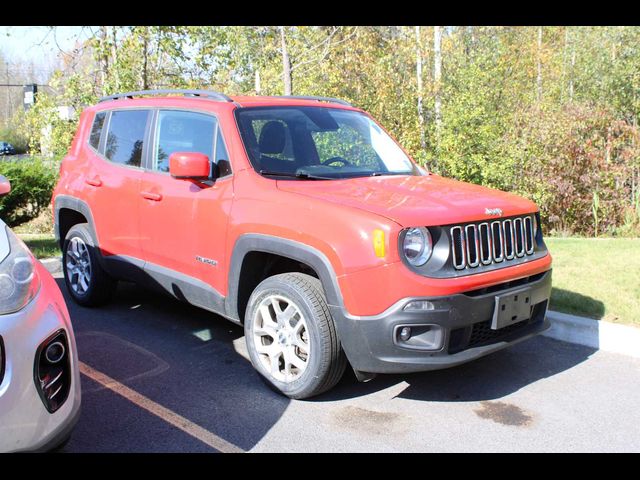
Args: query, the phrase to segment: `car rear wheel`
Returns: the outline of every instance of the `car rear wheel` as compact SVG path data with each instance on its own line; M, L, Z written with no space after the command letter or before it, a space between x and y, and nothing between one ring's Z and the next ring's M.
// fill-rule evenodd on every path
M77 224L70 229L66 236L63 247L63 268L66 286L73 299L82 306L100 306L110 300L115 290L117 282L106 273L101 267L98 260L96 249L93 243L87 224Z
M302 399L320 394L332 388L342 377L347 361L338 339L336 329L328 309L325 296L320 282L317 278L301 273L287 273L269 277L258 285L250 297L245 317L245 337L249 354L253 365L269 385L291 398Z

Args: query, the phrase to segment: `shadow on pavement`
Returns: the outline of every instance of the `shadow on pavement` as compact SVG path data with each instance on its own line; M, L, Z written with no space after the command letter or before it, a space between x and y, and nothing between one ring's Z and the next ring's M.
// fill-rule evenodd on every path
M266 387L250 364L234 347L243 336L242 328L214 314L131 284L120 282L114 301L100 308L84 308L74 303L69 296L63 279L57 278L57 282L67 302L76 336L80 361L124 384L128 387L245 450L252 448L280 418L291 401ZM83 375L83 402L81 418L65 451L213 451L175 428L167 428L160 419L144 411Z
M409 385L397 396L401 398L437 402L473 402L495 400L511 394L535 382L570 369L588 359L597 349L562 342L545 337L538 336L476 360L453 368L433 371L400 375L380 375L368 383L355 385L345 378L334 390L318 398L318 401L331 401L357 397L388 388L401 382L405 382Z
M70 299L63 280L58 278L58 283L67 301L75 331L81 361L245 450L254 447L280 419L291 401L267 388L246 358L242 328L214 314L131 284L120 282L114 301L104 307L93 309L80 307ZM375 393L403 382L408 385L397 395L402 398L438 402L460 402L494 400L513 393L530 384L572 368L588 359L596 350L539 336L488 356L452 369L404 375L381 375L367 383L358 383L349 367L341 382L332 390L309 402L330 402L356 398ZM212 449L140 409L121 397L83 376L83 413L66 451L212 451Z

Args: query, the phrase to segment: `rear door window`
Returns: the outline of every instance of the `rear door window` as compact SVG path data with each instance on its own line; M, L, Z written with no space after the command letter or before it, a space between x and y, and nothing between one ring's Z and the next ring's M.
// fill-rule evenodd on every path
M107 159L112 162L124 165L139 167L141 166L142 155L147 122L149 115L149 110L116 110L111 113L111 117L109 122L108 131L104 154Z

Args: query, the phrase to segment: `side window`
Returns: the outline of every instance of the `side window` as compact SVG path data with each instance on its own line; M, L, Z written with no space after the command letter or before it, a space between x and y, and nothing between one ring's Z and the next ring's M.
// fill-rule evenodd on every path
M99 145L101 136L102 130L106 116L106 112L99 112L95 115L90 136L89 143L94 149L98 150Z
M154 171L169 172L169 156L175 152L197 152L205 154L213 162L214 133L216 130L217 122L216 118L210 115L195 112L164 110L158 112L155 149L152 167Z
M112 112L108 128L108 132L105 150L104 154L107 159L115 163L132 166L140 167L144 142L145 131L147 120L149 114L149 110L124 110Z
M219 126L217 130L216 143L215 166L215 178L220 178L231 174L231 168L229 156L226 147L221 131Z

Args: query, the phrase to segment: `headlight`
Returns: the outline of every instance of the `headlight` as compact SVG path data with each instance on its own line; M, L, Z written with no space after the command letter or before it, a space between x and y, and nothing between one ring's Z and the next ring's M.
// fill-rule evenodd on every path
M9 255L0 262L0 314L7 314L15 312L21 309L25 306L34 298L40 287L40 280L35 267L35 260L31 253L21 240L7 227L6 232L9 242L10 251Z
M410 264L417 267L424 265L429 259L432 253L432 240L429 231L423 227L418 228L412 228L406 231L403 242L403 252L405 257Z

